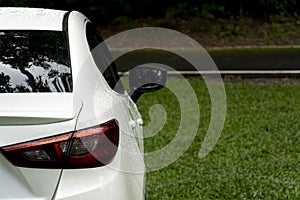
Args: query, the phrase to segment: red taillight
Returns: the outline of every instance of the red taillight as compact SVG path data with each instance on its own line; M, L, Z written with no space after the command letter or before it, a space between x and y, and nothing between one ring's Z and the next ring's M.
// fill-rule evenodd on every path
M17 166L23 167L46 168L80 168L97 167L105 165L112 161L118 149L119 137L119 128L116 120L110 120L110 121L94 127L60 135L58 136L41 139L9 146L1 148L3 153L11 163Z

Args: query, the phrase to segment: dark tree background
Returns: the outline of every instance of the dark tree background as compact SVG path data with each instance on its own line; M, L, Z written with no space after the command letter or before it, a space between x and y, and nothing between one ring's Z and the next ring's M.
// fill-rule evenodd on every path
M132 20L140 18L153 17L151 18L166 17L170 17L187 18L197 16L208 18L224 18L244 16L259 18L267 18L272 15L289 16L293 16L298 17L300 10L300 2L297 0L162 0L83 0L0 0L0 6L13 6L36 7L53 8L67 10L77 10L82 12L91 19L99 24L105 25L117 19L128 19Z

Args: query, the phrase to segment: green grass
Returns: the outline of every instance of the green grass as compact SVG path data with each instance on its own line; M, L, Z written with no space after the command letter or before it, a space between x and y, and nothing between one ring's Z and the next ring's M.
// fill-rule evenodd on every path
M225 83L227 98L227 115L225 125L221 136L217 144L211 153L203 159L199 159L198 154L209 124L210 114L210 98L204 82L195 78L190 78L189 80L197 95L201 114L199 129L197 135L188 149L178 160L167 167L159 170L147 173L147 200L165 199L275 199L300 199L300 117L300 85L294 84L287 85L281 84L260 84L247 82ZM148 112L151 106L158 103L164 106L168 114L166 123L161 132L153 137L145 139L145 151L150 152L158 149L169 143L175 135L180 122L180 111L177 99L169 90L163 89L156 92L143 95L138 103L146 125L150 123ZM181 79L170 79L168 83L180 86Z

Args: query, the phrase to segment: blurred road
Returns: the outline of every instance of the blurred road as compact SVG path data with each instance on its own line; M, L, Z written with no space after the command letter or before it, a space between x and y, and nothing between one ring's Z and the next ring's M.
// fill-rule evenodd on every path
M209 53L216 64L220 70L300 70L300 48L248 48L250 49L244 48L246 49L229 49L213 50L209 51Z
M238 48L212 49L207 51L210 56L215 63L222 75L223 74L300 74L300 48L280 48ZM161 63L169 66L179 71L193 74L196 70L192 64L183 59L187 54L190 60L201 60L200 68L201 72L213 73L214 69L210 68L210 64L205 57L207 57L206 52L202 52L185 49L178 50L179 54L184 56L183 57L166 51L157 50L149 49L151 50L135 51L131 52L116 61L117 62L118 70L124 72L135 66L146 63ZM118 51L116 49L113 53Z

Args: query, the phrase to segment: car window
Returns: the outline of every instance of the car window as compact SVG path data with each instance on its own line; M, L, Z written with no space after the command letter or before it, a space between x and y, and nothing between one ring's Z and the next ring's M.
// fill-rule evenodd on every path
M72 80L70 60L67 36L65 32L59 31L12 30L0 30L0 93L17 93L40 92L72 92Z
M111 56L109 51L105 45L97 46L103 42L103 40L99 34L96 29L91 23L87 23L86 28L86 35L89 46L89 48L92 54L94 61L106 80L111 89L115 90L117 92L122 94L124 93L124 89L117 71L115 63L109 63Z

